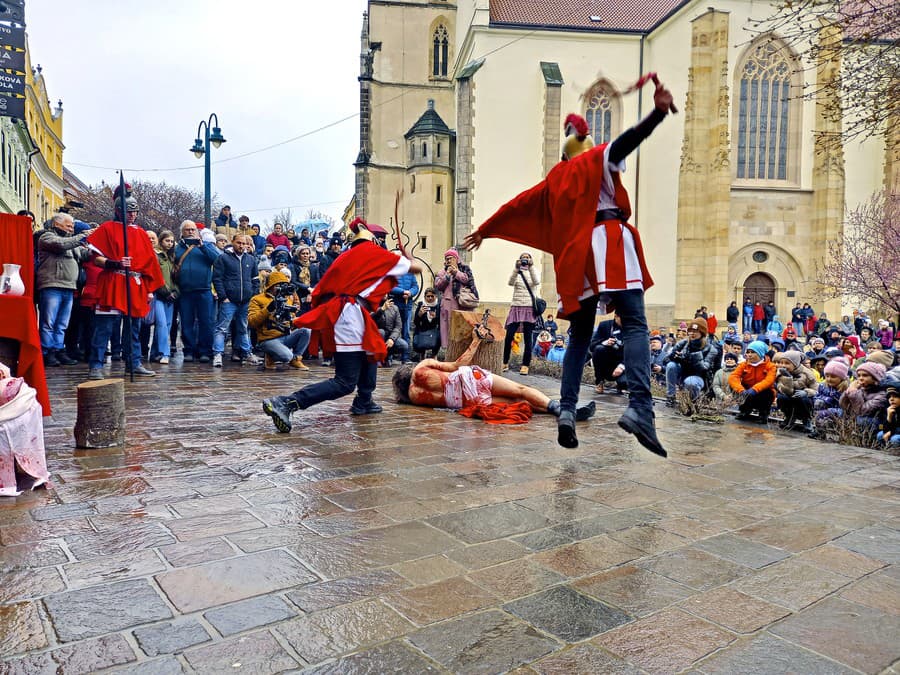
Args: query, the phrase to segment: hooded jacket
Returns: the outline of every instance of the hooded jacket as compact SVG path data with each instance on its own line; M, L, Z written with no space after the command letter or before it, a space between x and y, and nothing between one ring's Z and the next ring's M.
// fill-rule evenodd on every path
M814 397L819 386L813 371L805 366L801 365L795 368L793 372L781 372L785 369L777 368L776 371L777 376L776 383L776 389L779 394L790 397L801 391L805 391L810 398Z
M52 228L40 234L37 240L39 265L36 275L36 285L38 289L53 288L71 290L76 290L79 273L79 264L92 256L90 250L84 247L85 234L71 235L62 230Z
M221 301L226 299L235 304L247 303L259 291L258 266L256 258L252 253L245 253L239 256L230 245L215 261L213 265L212 283L217 297Z
M747 389L752 389L756 394L768 390L774 392L773 388L776 380L776 367L766 356L763 361L751 366L748 360L739 364L728 378L728 383L732 390L739 393Z
M289 283L290 279L283 273L276 270L269 275L266 287L266 291L259 293L251 298L248 310L248 325L256 330L257 338L260 342L276 338L282 337L286 334L270 321L269 305L274 301L274 296L267 291L277 283ZM286 299L286 305L294 305L294 297Z

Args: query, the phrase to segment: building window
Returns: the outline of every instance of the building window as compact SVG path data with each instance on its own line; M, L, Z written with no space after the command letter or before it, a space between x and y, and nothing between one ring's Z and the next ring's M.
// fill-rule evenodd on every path
M794 110L798 104L792 94L793 81L799 71L796 60L785 45L770 38L764 38L749 48L742 65L736 71L738 99L736 127L736 177L740 179L763 180L788 180L792 172L791 141Z
M419 248L422 250L427 250L427 235L420 235L418 236L419 242Z
M436 158L440 158L441 156L441 143L437 143L436 146Z
M585 116L591 134L596 144L609 143L618 132L620 120L619 100L615 93L615 89L608 82L602 81L594 86L586 100L588 101Z
M6 177L6 149L5 132L0 132L0 137L2 137L2 175Z
M442 203L442 188L441 184L436 186L435 201L437 203Z
M448 70L449 50L449 34L445 26L440 25L434 30L432 44L433 49L432 56L432 73L433 77L447 77Z
M427 159L427 143L423 142L422 145L422 155L423 159Z
M415 193L416 189L416 184L415 175L411 175L410 178L410 191L411 193Z
M410 153L409 151L410 158L409 158L412 163L415 159L415 143L413 142L414 143L410 143Z

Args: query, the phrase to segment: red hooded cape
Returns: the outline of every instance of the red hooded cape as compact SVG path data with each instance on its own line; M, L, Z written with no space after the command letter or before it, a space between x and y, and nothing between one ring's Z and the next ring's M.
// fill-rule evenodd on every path
M603 178L606 143L585 152L568 161L559 162L543 181L509 201L478 228L483 238L499 238L533 247L553 254L558 292L562 303L562 314L567 316L579 308L578 298L584 291L584 278L588 278L598 293L592 246L592 234ZM635 227L623 223L632 233L642 272L644 290L654 284L645 263L639 235ZM622 244L621 231L615 227L607 227L607 250L613 251ZM624 189L616 183L616 204L630 216L630 209ZM609 285L625 287L624 266L621 280L617 280L618 270L607 268ZM618 220L605 222L619 224Z
M128 277L113 270L102 270L97 281L98 306L102 310L116 309L124 314L127 314L126 289L126 282L131 284L131 317L144 317L150 309L148 295L162 286L164 281L156 253L145 231L139 227L129 226L127 230L128 234L128 254L132 259L131 271L141 275L140 283L130 275ZM104 257L119 262L125 256L122 222L108 221L103 223L87 238L87 242Z
M396 285L396 280L385 275L398 264L398 256L371 242L362 242L341 253L330 266L313 291L311 301L313 309L294 320L293 325L321 331L322 347L327 354L336 352L334 327L346 303L358 303L357 295L376 284L375 289L366 298L368 306L361 307L365 323L363 347L375 361L385 360L387 353L387 348L370 313L370 309L378 308L386 293Z

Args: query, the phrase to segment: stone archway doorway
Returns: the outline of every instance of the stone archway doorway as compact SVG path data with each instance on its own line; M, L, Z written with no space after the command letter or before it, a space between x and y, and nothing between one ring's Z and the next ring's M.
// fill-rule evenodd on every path
M768 274L761 272L757 272L752 274L745 280L744 285L743 298L749 298L752 303L759 302L764 306L770 301L774 302L776 285L774 279Z

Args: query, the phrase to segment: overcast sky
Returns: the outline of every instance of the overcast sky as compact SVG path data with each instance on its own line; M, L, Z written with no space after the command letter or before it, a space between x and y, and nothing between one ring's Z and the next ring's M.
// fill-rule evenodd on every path
M261 224L283 208L292 206L297 220L313 207L338 218L354 193L353 165L358 149L358 116L307 137L245 158L217 164L223 160L281 142L358 113L359 34L366 0L333 0L323 3L306 0L92 0L88 3L65 0L27 0L26 19L33 65L41 64L52 104L64 100L64 164L86 183L118 182L114 168L149 169L196 166L193 170L141 172L126 170L126 179L164 180L203 191L203 162L190 153L199 122L215 111L227 143L212 151L212 192L235 209Z

